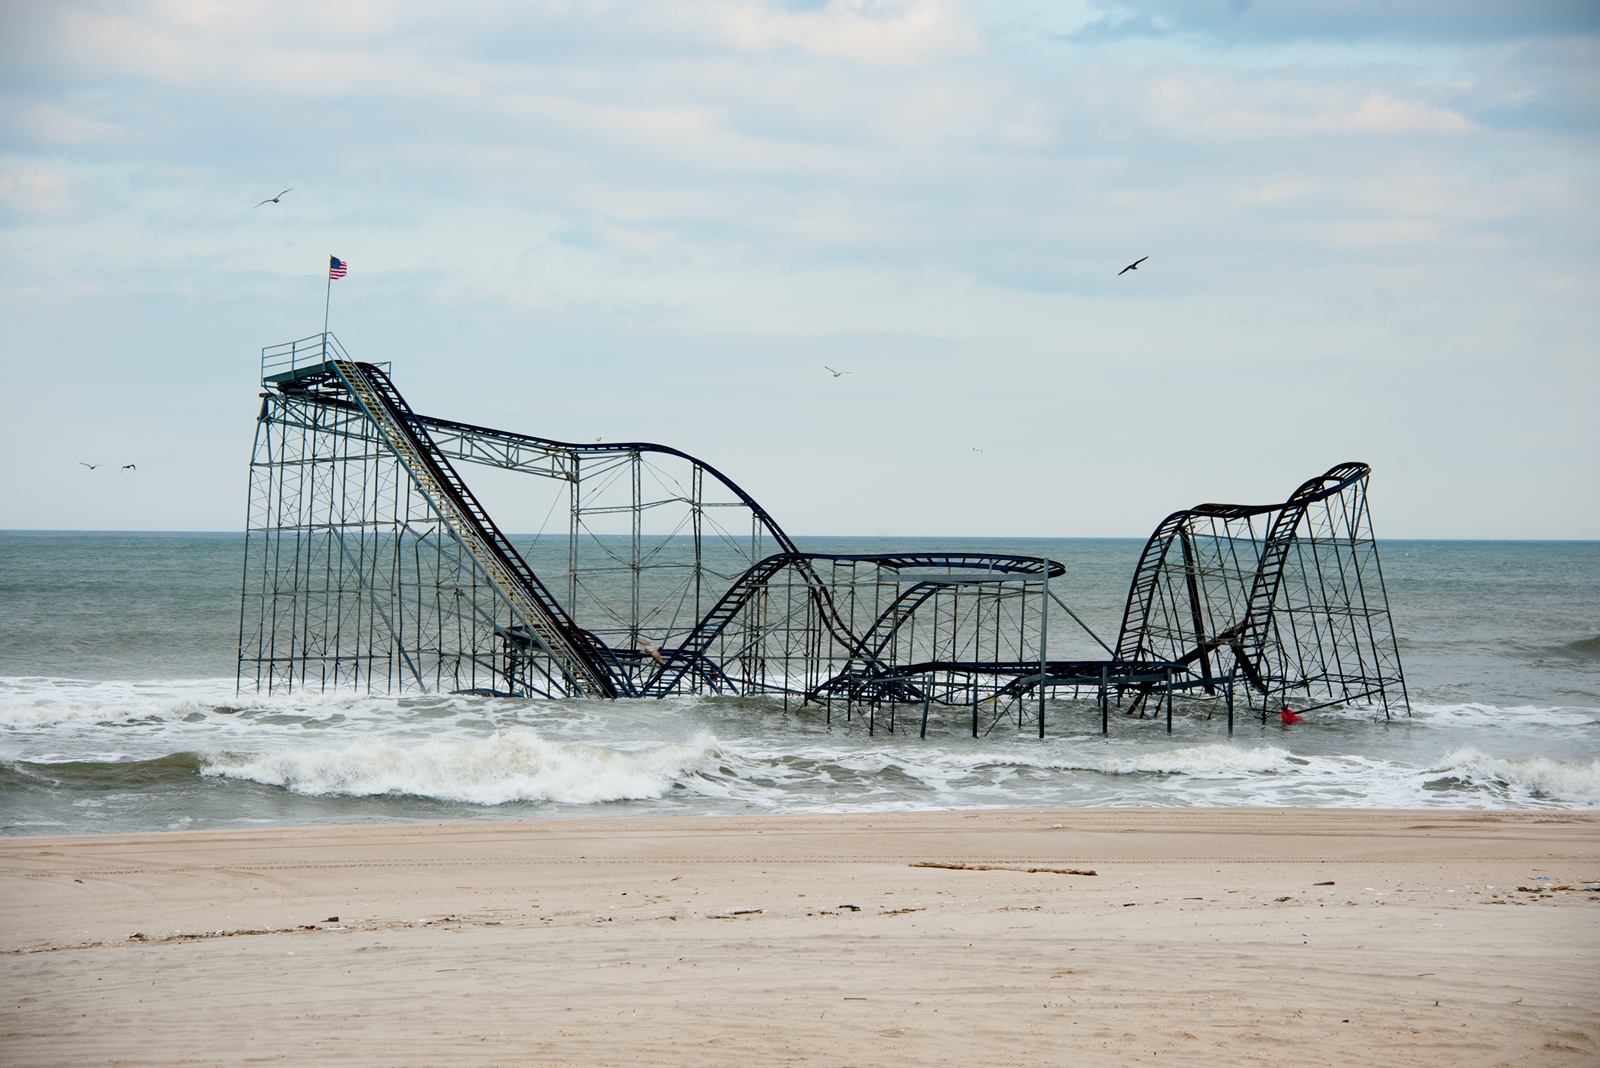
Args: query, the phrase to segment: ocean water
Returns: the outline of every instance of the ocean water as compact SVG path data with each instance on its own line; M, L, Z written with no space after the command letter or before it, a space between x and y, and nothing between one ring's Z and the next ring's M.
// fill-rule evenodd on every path
M1386 721L1368 709L1321 710L1296 727L1241 718L1232 737L1210 706L1178 706L1173 735L1160 720L1114 717L1104 738L1092 702L1050 701L1047 738L1003 724L976 740L963 714L935 715L925 740L908 714L893 734L769 698L678 698L659 701L548 701L442 695L397 698L345 692L266 697L234 687L243 538L237 535L0 532L0 834L84 833L346 822L1068 806L1289 805L1433 809L1600 807L1600 543L1384 542L1383 563L1412 702L1412 715ZM1090 627L1112 641L1141 541L1130 540L812 539L801 546L818 551L977 549L1051 556L1069 567L1062 592Z

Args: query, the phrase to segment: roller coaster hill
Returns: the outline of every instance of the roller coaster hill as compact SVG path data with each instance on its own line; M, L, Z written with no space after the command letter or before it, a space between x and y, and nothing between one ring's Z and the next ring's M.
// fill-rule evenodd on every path
M802 551L758 502L717 469L673 447L639 442L569 443L418 414L397 389L387 364L354 361L330 333L263 350L261 401L251 466L237 684L276 693L343 688L382 693L462 693L524 697L653 698L690 694L770 695L876 731L902 720L983 734L1005 723L1044 736L1048 697L1058 716L1097 712L1106 731L1111 711L1172 718L1174 698L1193 711L1270 715L1291 701L1301 711L1336 705L1366 706L1386 716L1410 711L1366 500L1369 467L1347 462L1303 483L1282 503L1256 506L1205 504L1167 516L1140 554L1114 647L1092 634L1069 606L1065 566L1044 558L976 552L833 554ZM550 504L543 532L519 546L502 530L460 473L470 467L491 482L513 476L522 500ZM1096 659L1052 658L1069 636Z

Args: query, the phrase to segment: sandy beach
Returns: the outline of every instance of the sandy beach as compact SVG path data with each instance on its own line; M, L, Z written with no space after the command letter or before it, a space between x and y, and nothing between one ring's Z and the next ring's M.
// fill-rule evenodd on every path
M1592 1065L1600 1058L1600 892L1600 817L1587 813L1079 810L429 824L85 837L16 837L0 841L4 1061L10 1065L324 1063L388 1065L804 1065L1059 1064L1102 1053L1132 1063Z

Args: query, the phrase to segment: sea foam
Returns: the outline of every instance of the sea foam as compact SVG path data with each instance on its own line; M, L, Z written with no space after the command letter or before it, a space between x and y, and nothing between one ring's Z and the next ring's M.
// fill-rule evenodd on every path
M275 785L306 796L404 795L481 805L496 805L514 801L541 801L570 804L659 798L683 780L714 768L720 752L712 738L689 744L661 744L632 751L585 743L555 744L530 731L514 731L467 743L432 741L409 747L382 742L364 742L343 747L281 752L257 756L222 755L206 759L200 773Z
M1600 722L1600 716L1593 707L1517 705L1500 706L1475 702L1440 704L1413 701L1413 714L1408 721L1424 726L1455 728L1480 728L1525 730L1531 727L1579 728L1592 726Z
M1548 758L1506 759L1491 757L1474 750L1464 749L1447 756L1445 772L1463 782L1477 786L1502 789L1513 798L1536 798L1592 805L1600 804L1600 760L1587 763L1557 761Z
M231 696L233 680L199 680L172 682L110 682L41 677L0 677L0 729L31 730L53 727L136 721L177 721L196 713L207 714L223 699Z
M1273 747L1245 747L1217 744L1205 744L1168 750L1148 752L1122 758L1115 758L1089 763L1085 769L1112 774L1163 774L1202 777L1229 777L1241 775L1287 772L1295 770L1288 751Z

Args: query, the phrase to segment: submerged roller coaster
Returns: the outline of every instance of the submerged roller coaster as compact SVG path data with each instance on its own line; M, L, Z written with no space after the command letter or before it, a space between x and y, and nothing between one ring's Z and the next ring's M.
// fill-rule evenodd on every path
M239 646L239 685L270 693L328 689L546 697L662 697L678 694L769 694L894 731L898 716L985 733L1004 721L1045 734L1046 700L1092 695L1105 731L1112 706L1141 717L1164 706L1170 731L1174 699L1225 705L1231 730L1237 701L1263 717L1293 700L1300 709L1356 704L1390 714L1410 711L1366 500L1367 466L1345 463L1302 485L1284 503L1256 506L1206 504L1171 515L1159 525L1140 555L1115 648L1093 635L1065 600L1066 568L1045 558L985 553L828 554L802 551L755 499L713 467L672 447L639 442L575 444L420 415L400 395L387 365L354 361L330 334L263 350L261 404L251 468ZM514 475L516 500L550 504L540 535L515 545L458 471L467 464L493 483ZM1049 654L1068 620L1105 649L1103 659L1059 659Z

